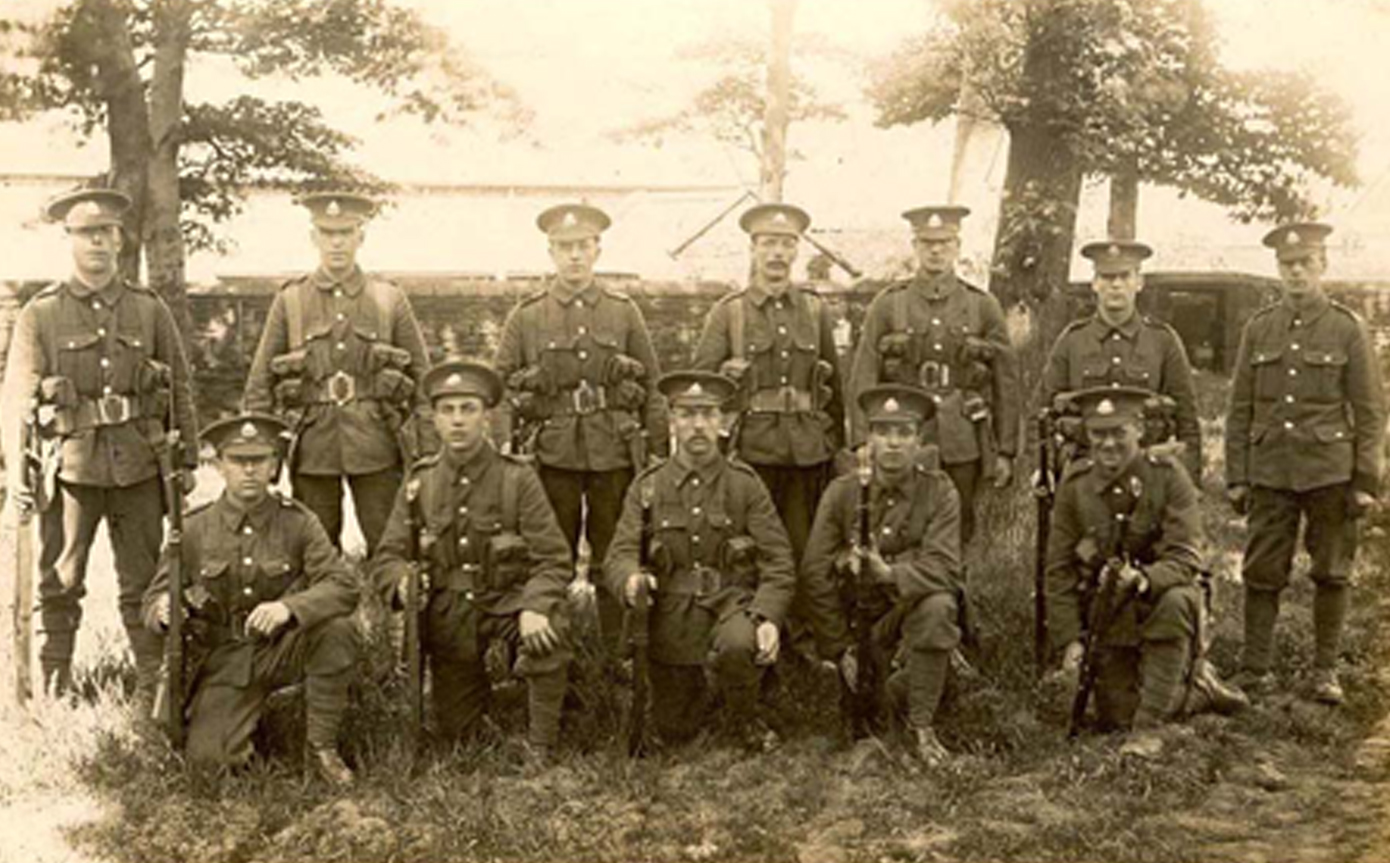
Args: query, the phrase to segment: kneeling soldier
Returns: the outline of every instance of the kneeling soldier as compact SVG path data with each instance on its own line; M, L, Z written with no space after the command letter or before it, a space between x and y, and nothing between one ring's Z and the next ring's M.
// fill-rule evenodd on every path
M389 604L401 607L410 565L423 566L427 600L421 623L424 653L429 659L436 732L446 742L476 733L489 704L491 686L485 660L494 642L507 657L519 652L514 671L529 682L529 743L536 758L547 761L557 742L567 672L572 656L564 607L567 585L572 576L568 546L533 468L496 450L488 437L494 410L503 395L503 380L489 367L478 363L458 361L439 364L424 377L423 387L434 408L433 421L443 444L439 454L418 461L396 499L377 554L375 582Z
M357 634L350 616L358 601L357 585L317 518L301 503L275 494L268 488L278 474L290 438L287 426L276 417L250 414L228 418L207 428L202 436L217 449L217 467L226 485L220 498L187 516L181 549L190 655L201 657L188 668L187 753L192 762L230 766L246 763L252 753L251 736L272 691L304 679L307 708L307 739L313 767L332 785L348 786L353 776L337 752L337 737L357 656ZM145 625L161 631L168 627L170 552L167 548L144 600Z
M922 428L935 414L935 404L927 392L901 385L881 385L864 390L857 399L867 423L868 439L857 475L845 474L831 483L817 511L803 571L809 611L824 655L838 658L846 689L846 707L856 736L880 727L877 705L885 692L900 710L903 706L915 753L928 764L941 763L948 755L932 728L945 683L951 651L960 644L959 605L962 589L958 495L949 476L919 459ZM901 645L902 665L889 677L889 664Z
M763 671L778 659L780 627L795 589L791 544L766 487L751 466L725 457L718 448L722 408L737 390L732 380L713 373L692 371L667 373L657 384L668 400L677 451L670 459L639 474L628 490L615 534L603 567L608 587L632 607L644 581L655 597L650 620L650 666L654 723L662 741L677 742L695 735L708 715L707 674L721 693L744 744L753 750L775 747L777 738L758 715L759 684ZM652 527L650 572L643 570L639 552L645 507Z
M1241 694L1222 685L1204 658L1204 603L1199 578L1204 565L1199 548L1203 540L1197 492L1190 476L1170 457L1142 452L1143 404L1153 393L1133 387L1099 387L1072 394L1082 413L1091 455L1074 462L1058 490L1047 547L1048 623L1054 647L1062 652L1064 677L1080 676L1081 687L1094 682L1097 708L1102 727L1134 729L1124 751L1152 756L1162 745L1152 730L1173 717L1209 709L1231 713L1248 703Z

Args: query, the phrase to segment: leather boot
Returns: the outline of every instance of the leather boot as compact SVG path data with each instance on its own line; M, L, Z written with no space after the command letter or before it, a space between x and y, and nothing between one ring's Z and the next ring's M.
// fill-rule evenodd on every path
M1213 666L1206 659L1198 659L1196 663L1187 697L1187 701L1182 712L1187 715L1194 715L1209 711L1224 715L1232 715L1251 706L1249 699L1243 691L1222 681Z

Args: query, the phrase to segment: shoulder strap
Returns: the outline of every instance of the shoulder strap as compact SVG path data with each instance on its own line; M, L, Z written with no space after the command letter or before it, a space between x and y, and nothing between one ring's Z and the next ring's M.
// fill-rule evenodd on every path
M392 297L389 283L375 281L371 279L366 279L365 289L373 304L377 320L377 332L382 341L390 344L392 331Z
M291 281L282 291L285 307L289 349L292 351L300 349L304 343L304 326L303 303L299 281Z
M729 302L731 353L732 358L740 360L745 358L746 350L746 321L743 294L736 294Z
M907 288L899 288L891 296L892 304L893 332L906 332L908 328Z

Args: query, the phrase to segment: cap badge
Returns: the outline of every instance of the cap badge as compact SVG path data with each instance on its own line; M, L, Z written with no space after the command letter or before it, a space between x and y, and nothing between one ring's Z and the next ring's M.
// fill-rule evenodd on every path
M462 375L456 372L449 375L445 382L450 387L462 385L463 381Z
M324 212L329 216L334 217L341 215L341 208L336 198L329 201L329 202Z
M258 435L257 428L253 422L248 421L241 426L240 433L241 437L249 439L255 439Z
M895 398L889 397L884 403L883 408L886 413L897 413L900 409L900 404Z
M939 215L933 212L927 220L926 225L931 228L937 228L942 227L943 223Z
M772 221L778 224L787 224L788 220L787 215L783 212L778 211L774 216Z
M1113 257L1117 257L1121 254L1120 249L1117 244L1111 244L1107 250L1107 254Z
M1110 416L1116 414L1116 407L1114 402L1109 399L1103 399L1097 404L1096 412L1097 416Z
M565 227L574 227L577 223L577 218L573 212L567 212L562 219L562 225Z
M694 382L688 389L686 395L693 397L698 397L704 395L704 390L699 382Z
M1286 243L1290 245L1299 245L1302 241L1300 235L1294 230L1289 230L1286 236Z

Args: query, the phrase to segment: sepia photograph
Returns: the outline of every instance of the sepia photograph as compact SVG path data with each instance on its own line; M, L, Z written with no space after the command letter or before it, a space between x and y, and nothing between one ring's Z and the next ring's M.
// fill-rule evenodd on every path
M0 863L206 863L560 861L871 863L1318 863L1390 860L1390 78L1389 0L264 0L3 0L0 25Z

